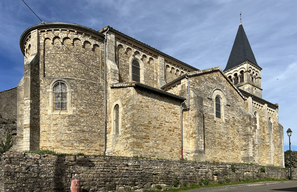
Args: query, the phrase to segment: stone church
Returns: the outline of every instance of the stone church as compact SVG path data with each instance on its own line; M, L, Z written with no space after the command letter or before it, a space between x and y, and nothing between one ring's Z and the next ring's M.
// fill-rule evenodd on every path
M224 70L219 67L207 69L198 69L108 26L98 31L77 24L61 23L42 23L30 27L23 32L20 39L20 47L24 57L24 75L17 87L17 142L13 149L19 151L42 149L53 150L60 153L96 155L103 154L115 156L141 156L149 158L172 159L184 159L197 161L247 163L284 167L284 149L283 128L279 122L278 113L279 106L262 98L261 77L261 68L255 58L242 24L240 23L229 59Z

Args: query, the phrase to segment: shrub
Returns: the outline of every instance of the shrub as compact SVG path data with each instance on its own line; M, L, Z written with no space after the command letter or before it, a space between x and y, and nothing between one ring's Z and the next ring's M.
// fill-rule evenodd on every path
M231 168L232 172L235 172L235 167L232 163Z
M0 155L1 155L6 152L11 148L13 144L12 137L8 130L7 129L7 133L5 137L5 142L3 143L2 139L0 142L0 148L1 146L0 151Z
M261 167L260 171L264 173L265 173L265 167Z
M224 182L222 181L217 182L220 184L224 184Z
M188 185L185 183L183 183L183 186L186 187Z
M200 180L199 184L201 187L203 185L201 181Z
M230 183L232 181L228 178L224 179L226 180L226 183Z
M239 181L241 181L241 178L238 178Z
M190 187L195 187L195 185L196 184L192 183L191 182Z
M245 180L248 182L250 180L249 177Z
M163 189L162 188L162 186L160 185L158 185L155 187L159 190Z
M75 155L80 156L85 156L84 153L78 153Z
M200 182L204 184L202 185L208 185L209 183L210 182L206 179L201 179L199 183L200 186Z
M257 177L259 177L258 173L256 176Z
M179 181L177 177L176 177L174 181L173 182L173 186L176 187L179 185Z

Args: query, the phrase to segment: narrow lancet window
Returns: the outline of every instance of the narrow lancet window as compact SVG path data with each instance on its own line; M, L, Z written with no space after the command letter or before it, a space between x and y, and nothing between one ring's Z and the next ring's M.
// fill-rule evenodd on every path
M67 88L65 84L66 83L64 83L60 81L58 81L54 87L54 93L55 97L54 102L55 110L67 110Z
M215 101L216 116L217 118L221 118L221 101L219 96L216 96Z
M114 108L114 127L115 135L118 135L119 133L119 106L117 103Z
M140 82L140 66L138 61L137 60L133 60L132 65L132 81Z

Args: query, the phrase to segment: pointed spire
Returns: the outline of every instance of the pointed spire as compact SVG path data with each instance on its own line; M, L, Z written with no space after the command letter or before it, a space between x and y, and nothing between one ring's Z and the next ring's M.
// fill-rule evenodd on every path
M240 23L235 40L230 54L229 59L227 63L226 68L223 70L225 71L234 67L246 61L249 61L255 65L259 67L256 60L252 50L245 32L243 26L241 22Z

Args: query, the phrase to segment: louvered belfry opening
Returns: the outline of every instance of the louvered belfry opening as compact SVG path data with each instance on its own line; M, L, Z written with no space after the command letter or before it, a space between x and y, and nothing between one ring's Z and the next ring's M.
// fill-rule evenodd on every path
M132 65L132 81L140 82L140 66L138 61L137 60L133 60Z
M64 83L60 81L59 82L58 81L54 87L54 93L55 97L54 102L55 106L55 110L67 110L67 88L65 84L66 83Z

